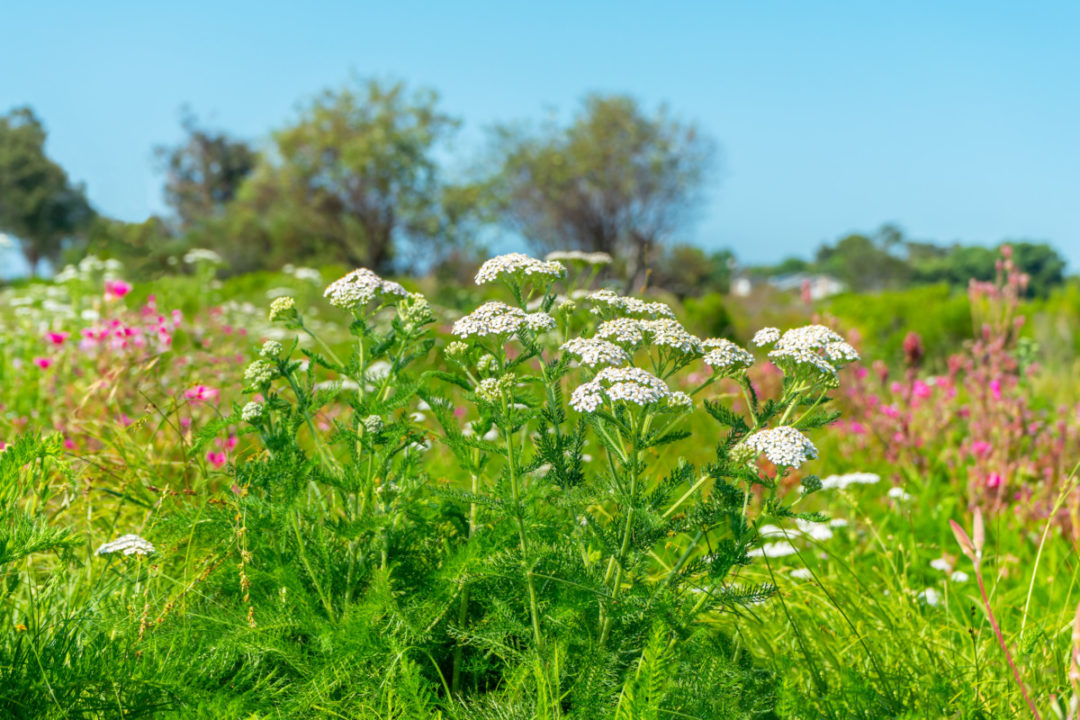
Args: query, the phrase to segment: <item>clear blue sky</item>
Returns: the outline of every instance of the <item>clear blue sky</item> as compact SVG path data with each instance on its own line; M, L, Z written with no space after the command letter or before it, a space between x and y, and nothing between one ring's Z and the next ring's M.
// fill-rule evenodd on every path
M821 241L895 221L916 238L987 243L1007 238L1048 239L1080 269L1080 4L1075 2L606 2L270 2L49 2L0 0L0 112L20 103L32 105L50 129L49 152L86 186L98 211L135 221L162 209L160 177L153 168L152 146L179 139L179 107L186 103L211 124L259 142L292 117L298 101L355 73L400 79L440 90L447 110L466 123L456 148L463 154L480 144L483 129L494 122L541 116L546 109L570 110L587 91L628 92L651 105L666 101L681 117L698 122L721 145L720 167L701 220L685 238L709 247L731 246L745 262L768 262L789 254L808 255Z

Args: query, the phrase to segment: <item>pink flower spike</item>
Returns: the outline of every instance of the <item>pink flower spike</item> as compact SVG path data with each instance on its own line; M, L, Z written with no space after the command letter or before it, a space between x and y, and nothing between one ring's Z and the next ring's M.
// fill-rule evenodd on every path
M132 286L128 283L122 280L105 280L105 291L104 296L106 300L117 300L122 298L132 291Z
M932 393L932 389L928 384L921 380L916 380L913 384L913 394L920 399L926 399L930 397Z
M59 332L50 332L46 333L46 339L51 343L58 346L64 343L70 335L70 333L61 331Z
M990 387L992 395L995 400L1001 400L1002 396L1002 385L1000 379L995 379L990 382Z
M228 451L231 451L235 449L238 443L238 438L234 435L230 435L227 440L225 446Z
M32 362L38 367L42 369L48 369L52 365L54 361L50 358L44 357L35 357Z
M986 484L988 488L996 488L1002 485L1003 479L1001 475L997 473L991 473L986 480Z

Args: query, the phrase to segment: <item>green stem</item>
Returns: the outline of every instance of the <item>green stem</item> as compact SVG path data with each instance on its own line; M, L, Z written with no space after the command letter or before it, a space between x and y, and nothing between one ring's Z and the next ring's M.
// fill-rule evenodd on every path
M528 593L528 604L535 642L538 649L542 651L543 641L540 627L537 597L532 569L529 556L525 522L519 494L517 471L511 432L508 421L509 411L505 397L502 402L503 418L507 425L503 429L507 453L507 459L514 515L516 520Z

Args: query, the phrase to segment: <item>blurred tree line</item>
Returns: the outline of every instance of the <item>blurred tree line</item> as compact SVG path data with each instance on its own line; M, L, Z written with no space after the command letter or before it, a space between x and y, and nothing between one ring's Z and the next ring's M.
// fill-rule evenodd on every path
M737 262L729 250L710 252L676 240L693 226L714 168L715 144L699 128L672 115L665 106L650 110L626 95L589 95L568 122L508 123L489 130L487 148L468 168L455 169L451 144L461 122L443 111L434 91L357 78L339 89L324 91L301 106L291 123L273 133L262 147L205 126L188 109L182 113L183 142L155 149L171 214L132 224L96 214L77 185L45 154L45 128L31 110L21 107L0 118L0 231L17 237L32 268L88 252L119 259L143 274L174 270L177 257L190 247L212 248L226 260L224 272L239 273L291 264L365 266L384 272L419 273L437 269L443 277L466 277L483 251L479 240L497 233L524 241L534 253L570 248L611 253L628 290L657 285L682 298L728 292ZM821 247L813 261L790 259L774 267L750 269L761 276L806 271L833 275L855 290L884 290L924 283L964 284L971 277L992 278L996 251L987 248L937 245L907 240L897 228L887 225L871 236L853 234ZM1017 261L1032 277L1032 291L1040 295L1062 280L1064 261L1046 244L1014 243Z
M860 292L899 290L914 285L946 284L955 287L966 287L971 279L988 281L995 278L1001 245L1008 244L1013 248L1013 258L1019 268L1030 276L1029 294L1036 297L1046 297L1052 289L1064 283L1066 263L1057 251L1048 244L1019 240L1006 241L995 247L965 245L958 243L943 245L906 238L898 227L887 224L871 235L850 234L831 244L825 243L818 250L813 260L789 258L773 266L751 268L750 273L768 277L796 273L820 273L832 276L844 283L851 291Z

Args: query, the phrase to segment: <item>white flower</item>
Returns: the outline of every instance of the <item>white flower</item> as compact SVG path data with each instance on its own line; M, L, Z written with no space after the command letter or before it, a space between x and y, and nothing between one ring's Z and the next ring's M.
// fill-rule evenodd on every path
M941 597L939 592L933 588L927 588L918 594L918 598L927 605L936 606L940 603Z
M523 310L497 301L489 301L455 323L451 332L456 336L465 338L474 336L481 337L489 335L510 335L518 332L527 327L537 333L555 327L555 321L551 316L541 312L527 313Z
M761 347L765 345L775 343L780 337L780 333L779 329L772 327L765 327L756 332L752 339L752 343L756 346Z
M703 355L704 347L701 340L688 332L678 321L670 318L647 319L625 318L617 318L601 323L597 330L597 337L608 339L620 344L636 346L642 343L670 347L686 355Z
M96 554L101 555L106 555L114 553L121 553L126 556L131 555L148 555L155 552L154 546L148 541L136 534L125 534L109 542L102 545L97 549Z
M260 359L251 363L245 371L244 377L245 384L251 387L261 387L269 384L277 374L275 366L267 360Z
M283 350L281 343L275 340L267 340L263 345L260 351L260 356L269 359L278 357Z
M579 412L594 412L606 400L613 402L628 402L643 406L669 398L672 394L663 381L644 370L632 367L620 368L609 367L601 370L593 380L582 385L575 389L571 397L570 406Z
M816 541L823 542L833 538L833 532L826 523L818 523L796 518L796 524L800 531L807 536Z
M551 280L564 276L566 272L565 266L556 261L542 261L520 253L509 253L492 258L484 262L476 274L475 279L476 284L481 285L497 280L502 276L517 277L538 275Z
M261 420L263 413L263 404L253 401L248 403L242 408L241 417L243 421L253 424Z
M806 368L835 379L837 368L851 362L859 360L859 353L839 335L828 327L821 325L809 325L787 331L775 341L775 347L768 355L777 365L790 370Z
M774 428L768 428L760 430L748 436L743 440L743 444L752 449L758 455L764 454L768 460L779 467L799 468L806 460L817 458L817 450L811 441L794 428L785 426Z
M753 364L754 359L752 354L729 340L720 338L712 338L701 341L705 351L704 362L716 371L721 372L729 372L749 367Z
M295 313L295 300L291 297L278 297L270 303L269 320L274 321L280 318L286 318Z
M792 555L797 552L793 545L786 541L772 543L768 543L759 548L752 550L747 554L751 557L760 557L777 558Z
M849 524L848 520L841 518L834 518L829 521L829 526L833 528L843 528L848 526Z
M617 318L617 319L605 321L598 327L596 335L602 339L609 339L620 344L635 346L639 345L644 339L644 335L638 321L631 318Z
M951 566L948 560L943 557L942 558L938 558L931 561L930 565L932 568L941 572L949 572Z
M585 252L578 250L570 250L568 251L554 251L549 253L545 256L545 260L550 261L579 262L595 266L609 264L613 261L612 257L608 253L602 252Z
M573 338L562 345L560 349L579 359L581 363L594 368L601 365L608 366L617 366L626 364L629 360L629 355L623 348L607 340L596 338Z
M685 409L691 409L693 406L693 400L687 393L680 391L675 391L668 396L667 400L669 405L676 408Z
M500 402L501 396L501 384L498 378L486 378L479 383L475 390L475 394L481 399L492 404Z
M215 265L219 265L223 264L223 260L219 254L212 250L206 249L196 248L189 251L184 255L183 260L186 264L196 264L200 262L204 262Z
M587 297L597 306L593 308L593 314L600 314L601 310L600 306L605 306L622 311L626 316L655 318L659 316L672 319L676 316L669 306L661 302L647 302L636 298L621 296L610 290L604 289L592 293Z
M813 576L812 572L808 568L802 567L804 568L796 568L789 571L789 575L793 578L803 580L811 580Z
M822 480L822 489L845 489L851 485L856 484L877 484L880 480L880 476L873 473L857 472L838 475L831 475Z
M912 496L900 487L893 487L888 492L889 497L899 501L905 501L910 499Z
M385 296L392 296L403 297L409 293L397 282L384 280L367 268L359 268L330 284L324 292L324 297L329 298L330 304L346 310L355 310L366 305L377 298L381 299Z
M955 571L951 574L950 579L951 581L957 583L962 583L967 582L969 578L968 574L962 571Z

